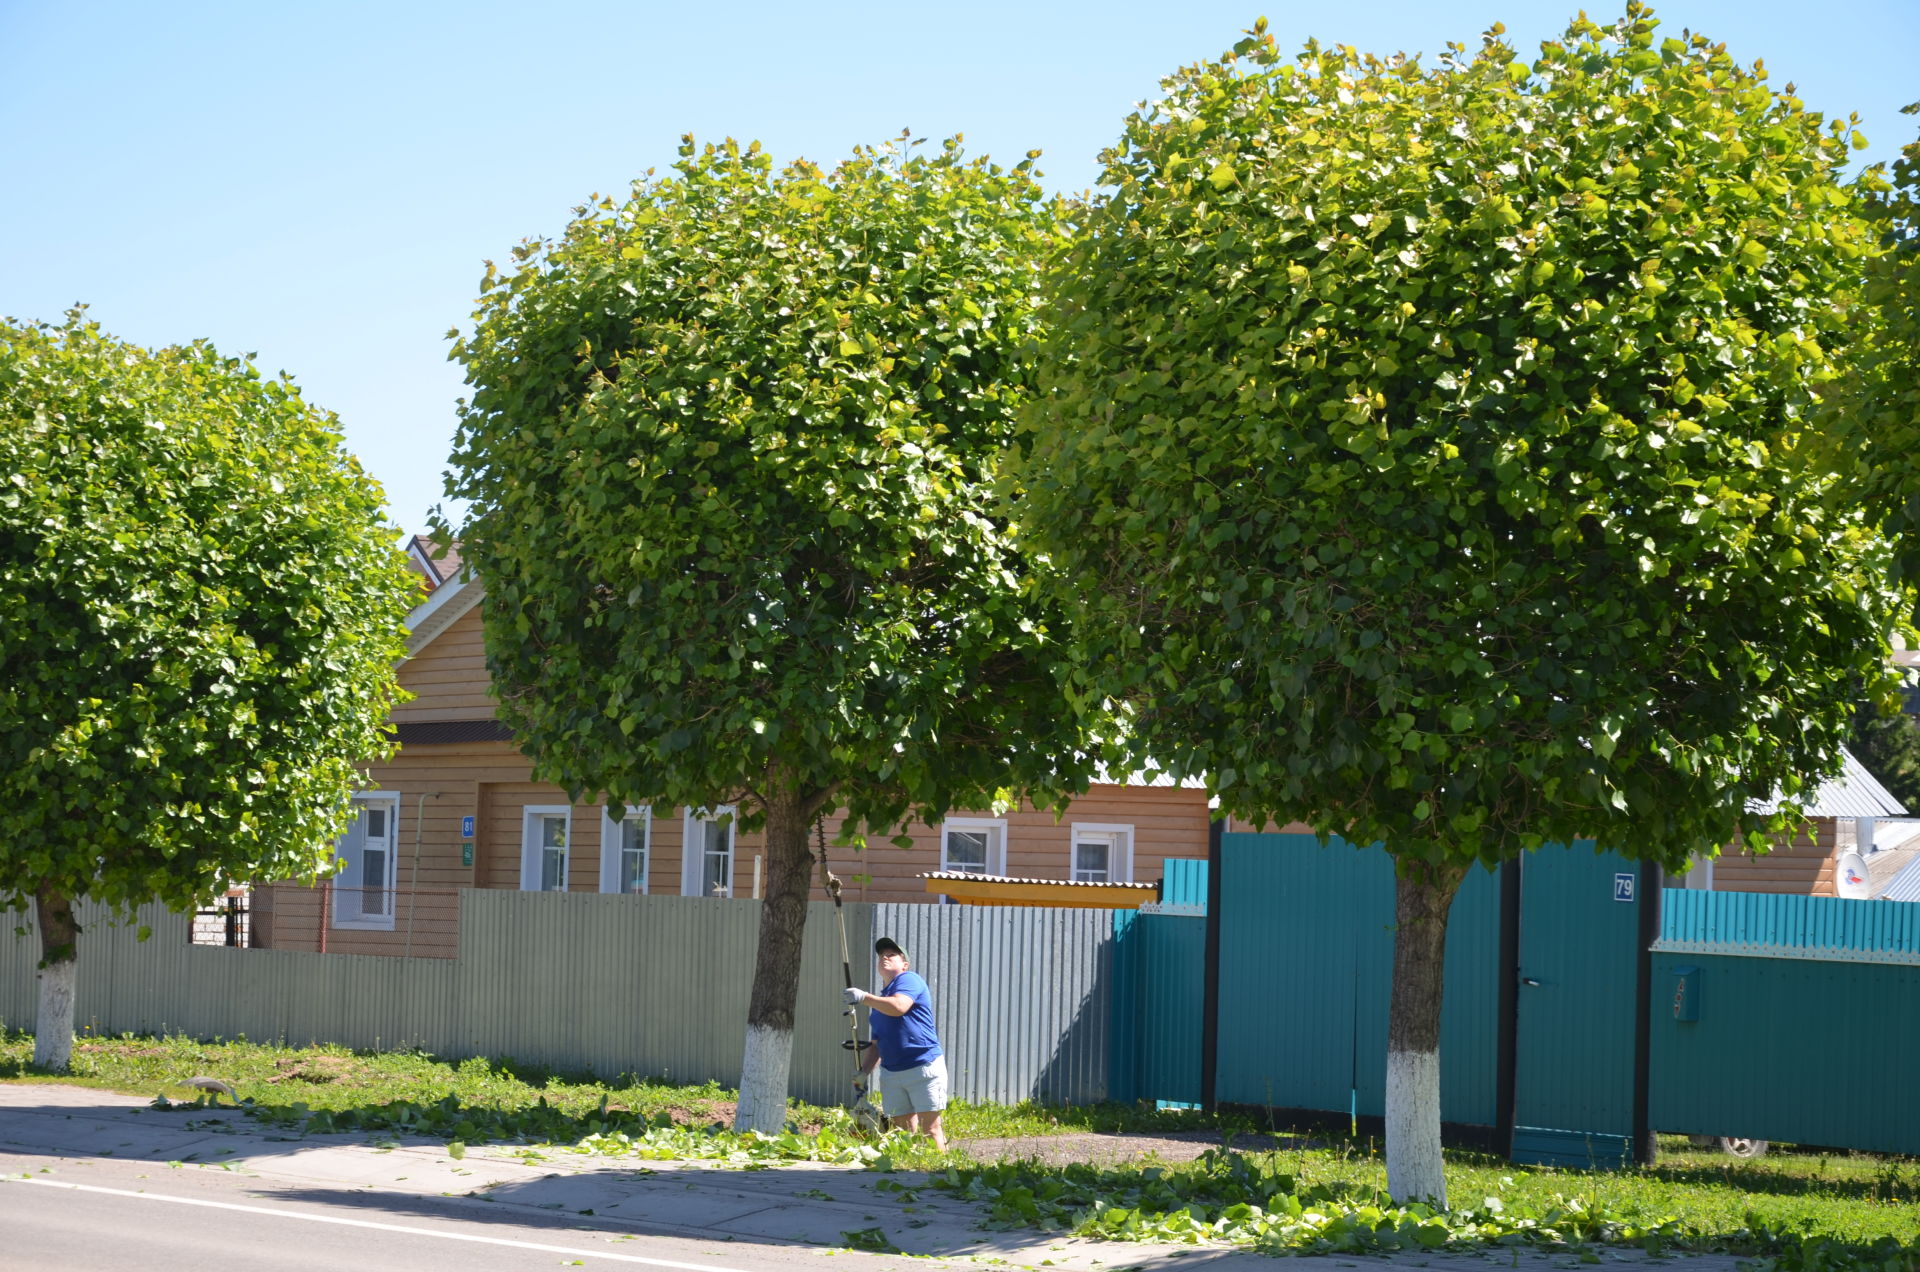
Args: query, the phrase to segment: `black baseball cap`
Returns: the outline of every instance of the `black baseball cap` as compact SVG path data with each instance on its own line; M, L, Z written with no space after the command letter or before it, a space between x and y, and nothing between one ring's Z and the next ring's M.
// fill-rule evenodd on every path
M902 947L889 937L883 937L876 940L874 948L876 956L883 956L889 954L898 954L904 957L905 953Z

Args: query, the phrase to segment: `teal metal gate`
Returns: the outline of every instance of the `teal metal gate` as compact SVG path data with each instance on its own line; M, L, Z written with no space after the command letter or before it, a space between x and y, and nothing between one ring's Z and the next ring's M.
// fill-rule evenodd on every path
M1633 1083L1636 1056L1637 980L1642 899L1638 864L1610 854L1595 854L1591 841L1577 841L1570 847L1549 846L1526 855L1519 864L1521 883L1515 1061L1513 1160L1587 1167L1620 1165L1630 1158L1634 1126Z

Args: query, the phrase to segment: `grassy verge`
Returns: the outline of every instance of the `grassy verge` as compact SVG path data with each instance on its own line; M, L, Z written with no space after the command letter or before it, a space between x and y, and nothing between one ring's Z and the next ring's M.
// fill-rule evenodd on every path
M202 1042L182 1037L82 1036L76 1042L71 1073L57 1078L30 1072L31 1034L0 1029L0 1081L30 1077L172 1100L194 1100L198 1093L181 1085L192 1076L213 1076L235 1088L257 1115L286 1126L296 1110L320 1129L394 1129L381 1111L389 1106L440 1106L450 1098L476 1116L476 1136L504 1140L585 1136L595 1122L638 1120L696 1129L732 1124L736 1094L713 1083L687 1085L628 1075L608 1078L500 1059L478 1058L455 1062L414 1050L370 1053L327 1044L295 1048L245 1041ZM950 1109L945 1124L955 1138L1030 1137L1076 1131L1152 1132L1216 1128L1221 1124L1199 1113L1110 1105L1075 1108L958 1104ZM845 1123L846 1110L794 1101L790 1113L800 1131L812 1133ZM1234 1122L1229 1129L1251 1130L1251 1123Z
M711 1083L689 1086L630 1076L610 1079L499 1060L448 1061L418 1052L357 1053L338 1047L289 1048L245 1042L202 1043L182 1038L84 1037L75 1044L74 1072L58 1081L176 1100L194 1098L183 1079L207 1074L233 1085L256 1118L292 1133L342 1131L439 1137L454 1145L513 1141L572 1151L756 1165L785 1160L832 1161L931 1171L928 1184L982 1202L995 1225L1075 1232L1108 1239L1238 1243L1279 1254L1525 1245L1576 1250L1628 1243L1659 1251L1721 1250L1769 1260L1777 1272L1920 1272L1920 1162L1867 1155L1780 1152L1749 1162L1693 1150L1681 1138L1667 1140L1658 1166L1610 1173L1524 1167L1472 1153L1449 1153L1450 1213L1390 1205L1376 1145L1325 1138L1282 1152L1213 1153L1197 1161L1105 1167L971 1161L964 1152L942 1157L922 1138L861 1139L842 1109L793 1104L794 1134L738 1137L725 1129L734 1114L733 1093ZM1252 1131L1252 1126L1195 1113L1114 1106L1056 1108L956 1104L948 1113L949 1134L958 1139L1038 1137L1078 1132ZM0 1032L0 1080L30 1077L30 1036Z
M1276 1253L1341 1253L1517 1245L1574 1249L1629 1244L1657 1252L1722 1251L1771 1259L1782 1269L1867 1268L1920 1269L1920 1164L1860 1155L1781 1154L1741 1163L1693 1151L1677 1138L1656 1167L1604 1173L1524 1167L1474 1154L1449 1153L1450 1212L1440 1215L1423 1206L1396 1207L1386 1198L1384 1165L1372 1145L1338 1144L1272 1153L1212 1153L1191 1163L1101 1168L1005 1163L945 1168L933 1184L986 1204L996 1226L1065 1230L1092 1237L1183 1242L1229 1241Z

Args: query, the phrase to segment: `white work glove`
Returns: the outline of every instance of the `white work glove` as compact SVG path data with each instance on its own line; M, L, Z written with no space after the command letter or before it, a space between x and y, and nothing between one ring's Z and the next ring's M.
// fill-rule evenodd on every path
M844 1001L849 1005L858 1005L865 999L865 991L851 987L844 989Z

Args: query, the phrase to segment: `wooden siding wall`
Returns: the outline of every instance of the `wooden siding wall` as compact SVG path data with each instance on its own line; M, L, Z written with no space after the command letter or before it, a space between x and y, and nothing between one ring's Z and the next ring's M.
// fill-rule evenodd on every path
M332 953L455 957L459 951L457 892L463 888L518 890L525 818L528 807L570 804L560 789L531 780L530 762L508 742L405 746L391 761L369 767L365 789L398 793L396 923L392 932L327 926L324 947ZM1206 857L1209 813L1204 792L1170 787L1097 786L1073 804L1057 823L1053 813L1024 808L1006 814L1008 870L1018 877L1069 879L1071 834L1075 822L1130 825L1134 828L1133 879L1158 880L1165 859ZM902 849L876 836L864 851L833 843L840 819L826 820L829 862L848 885L846 899L879 902L932 902L919 875L939 869L939 839L933 827L910 826L913 847ZM322 888L284 882L256 889L256 944L270 948L317 951L322 945L322 908L335 905ZM572 804L568 891L598 892L602 836L601 804ZM647 888L655 895L680 894L684 810L656 810L652 824ZM753 896L755 858L764 852L760 833L737 835L732 885L735 898ZM473 866L461 865L460 821L468 814L476 818ZM814 900L827 899L816 881Z
M495 705L489 693L490 678L486 668L480 606L474 607L399 666L398 682L417 697L391 711L394 722L431 722L493 719Z
M1759 855L1730 849L1714 861L1712 871L1712 890L1716 892L1741 892L1823 896L1836 896L1834 873L1837 854L1837 819L1824 817L1813 820L1813 834L1801 833L1789 843L1777 844L1771 852ZM1849 822L1846 829L1850 839L1852 827Z

